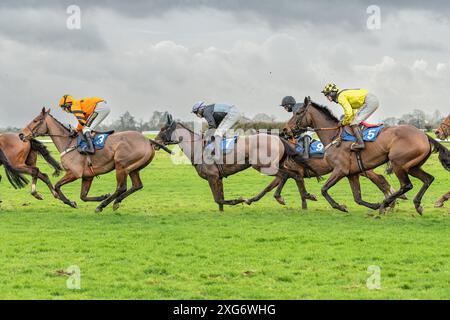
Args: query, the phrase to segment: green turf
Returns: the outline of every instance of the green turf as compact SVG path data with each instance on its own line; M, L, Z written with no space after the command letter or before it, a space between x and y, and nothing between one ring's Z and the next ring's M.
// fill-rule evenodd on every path
M219 213L210 193L207 182L198 177L193 168L187 165L173 165L167 153L159 152L153 162L142 173L144 189L124 201L119 211L113 212L110 206L100 214L94 213L96 203L84 203L79 200L80 181L63 188L64 193L79 204L78 210L70 208L53 198L42 182L38 186L46 200L40 202L30 196L28 187L24 190L13 190L4 178L0 185L0 196L3 201L0 206L0 298L12 299L287 299L450 299L450 216L447 209L433 209L433 202L449 189L450 175L438 164L436 155L423 167L437 178L423 200L425 211L422 217L416 214L411 200L401 201L395 210L380 218L369 217L369 210L354 204L347 181L341 182L330 192L339 202L347 204L351 214L343 214L332 209L320 195L320 184L312 179L307 181L307 189L318 196L319 202L309 202L309 211L300 211L298 195L294 183L288 182L284 193L288 205L283 207L274 201L272 195L251 206L226 207L223 214ZM260 191L271 179L250 169L225 180L226 198L249 197ZM66 288L67 276L59 273L75 264L81 268L81 290ZM113 191L115 187L114 175L108 175L94 181L91 194L98 195ZM381 290L371 290L366 287L367 268L372 265L381 267ZM364 197L373 202L382 198L378 190L363 179ZM415 188L408 194L411 199L421 184L414 179ZM41 166L47 173L51 170L40 161ZM397 186L396 178L388 177L389 181Z

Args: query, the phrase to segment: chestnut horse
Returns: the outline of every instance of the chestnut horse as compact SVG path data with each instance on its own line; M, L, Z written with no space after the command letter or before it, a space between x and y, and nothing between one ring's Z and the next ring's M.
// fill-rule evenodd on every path
M223 211L225 205L234 205L246 202L247 200L242 198L229 200L224 200L223 181L223 177L237 173L251 167L265 174L281 176L285 174L290 174L296 180L299 191L301 195L305 193L303 178L293 173L289 173L284 167L284 163L287 159L302 164L311 171L315 171L307 165L289 144L288 142L275 135L257 134L243 137L239 137L233 151L233 163L226 163L221 166L221 170L214 162L208 163L202 160L203 144L203 136L190 130L181 123L177 122L169 115L166 123L154 140L162 145L178 144L181 149L191 162L200 177L208 181L211 190L215 201L218 205L220 211ZM263 163L256 161L251 162L252 155L259 154L261 150L266 151L271 150L269 159Z
M371 203L361 200L360 204L375 210L379 209L382 214L397 198L413 188L409 175L417 178L422 181L423 185L413 200L417 213L422 214L421 198L434 180L433 176L424 171L421 167L426 161L434 150L439 152L439 160L445 169L450 170L450 151L445 147L415 127L408 125L399 125L383 128L376 141L367 143L366 148L360 152L363 166L366 170L373 169L389 161L393 170L400 182L400 189L389 196L381 203ZM311 127L317 131L321 141L326 145L325 159L333 169L331 175L321 189L322 194L333 208L346 212L348 208L339 204L328 194L328 190L344 177L348 177L354 197L361 193L359 182L359 176L362 172L357 160L355 152L350 151L351 142L341 141L340 134L343 127L339 127L339 121L327 107L316 104L307 96L304 101L304 105L289 121L285 130L289 135Z
M450 135L450 116L449 114L446 118L440 125L437 129L435 133L439 139L443 140L447 139ZM435 207L442 207L444 204L444 202L450 199L450 191L445 194L435 203Z
M54 168L53 176L59 176L60 172L63 170L60 165L51 155L44 144L39 141L31 138L30 141L22 141L17 133L5 133L0 135L0 148L6 155L10 161L11 165L19 172L28 174L32 176L32 181L31 192L32 196L39 200L43 200L43 198L37 191L36 187L37 179L39 179L45 183L56 198L59 198L47 174L43 173L36 165L38 153L45 159L48 164Z
M101 201L100 205L96 208L96 212L100 212L115 199L113 210L118 209L122 200L143 187L139 174L140 170L147 166L152 160L155 154L154 146L144 135L135 131L128 131L111 134L106 141L103 149L96 151L95 155L87 156L81 154L76 151L76 139L70 136L71 130L67 128L43 108L40 114L27 125L22 131L22 137L26 140L38 136L50 136L56 147L61 154L61 162L66 172L65 176L55 184L55 189L60 199L66 204L74 208L78 207L76 202L70 200L61 192L61 187L78 179L82 178L82 185L80 198L84 201ZM107 194L96 197L87 197L94 177L116 170L116 178L117 184L116 191L111 195ZM127 178L129 174L133 186L127 190Z

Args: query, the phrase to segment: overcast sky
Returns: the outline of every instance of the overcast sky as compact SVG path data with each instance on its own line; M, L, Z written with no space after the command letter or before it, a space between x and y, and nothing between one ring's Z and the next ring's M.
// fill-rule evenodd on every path
M330 105L320 93L326 82L334 82L342 88L366 88L379 97L381 105L374 117L374 121L390 116L398 116L419 107L429 113L437 109L444 114L449 114L450 70L449 40L450 28L450 3L446 1L355 1L269 1L265 0L227 1L118 1L53 1L1 0L0 6L0 126L24 126L37 114L42 106L51 107L57 117L66 122L75 120L57 110L57 103L61 95L68 93L76 97L99 96L105 98L112 108L111 118L116 118L127 109L138 118L148 120L154 110L168 110L177 118L192 120L191 107L196 100L233 103L249 117L261 112L275 115L282 121L289 117L279 106L282 96L292 95L300 101L308 94L316 101L331 106L337 115L343 114L338 105ZM77 5L81 10L81 30L69 30L65 24L70 15L66 12L68 5ZM367 29L368 8L373 3L381 9L380 29Z

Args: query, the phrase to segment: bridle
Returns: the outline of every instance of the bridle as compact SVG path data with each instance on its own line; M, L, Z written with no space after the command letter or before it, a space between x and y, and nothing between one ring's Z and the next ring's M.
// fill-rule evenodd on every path
M200 137L201 138L190 140L185 140L181 138L181 139L177 141L173 140L168 140L164 139L165 141L163 142L167 145L171 145L178 144L182 142L191 142L202 141L204 140ZM168 128L168 129L172 129L170 127L174 126L174 129L170 131L170 137L176 129L176 125L178 124L182 127L187 130L195 136L197 136L197 137L199 136L187 128L182 124L174 121L175 122L172 122ZM163 134L168 135L167 131Z
M23 140L27 140L32 139L39 136L58 137L70 137L70 135L66 134L65 135L57 134L40 134L38 135L34 132L44 123L45 119L46 118L42 117L41 118L39 122L34 128L35 129L31 129L29 123L25 128L32 133L31 134L31 135L24 136L23 139Z
M333 127L311 128L313 127L302 127L300 123L303 117L304 116L300 116L300 112L296 114L296 121L294 130L291 129L292 133L297 133L303 131L311 131L315 132L320 131L325 131L338 130L341 134L342 128L344 126L341 125ZM305 108L305 110L301 113L306 113L308 109L311 105L309 102L308 104Z

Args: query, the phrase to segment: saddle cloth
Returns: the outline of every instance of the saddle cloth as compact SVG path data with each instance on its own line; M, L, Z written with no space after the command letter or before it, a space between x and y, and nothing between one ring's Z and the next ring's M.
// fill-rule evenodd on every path
M320 140L312 140L310 144L310 149L309 151L310 157L318 158L322 158L323 157L325 152L325 148L323 144ZM295 146L295 149L298 153L303 154L304 150L303 140L298 140Z
M107 139L114 131L109 132L95 133L95 135L93 139L93 144L96 150L99 150L104 148L105 143ZM83 151L87 148L87 144L79 135L77 138L77 148L79 151Z
M368 142L372 142L376 140L380 132L384 126L383 124L374 125L372 124L362 123L363 139L364 141ZM354 142L356 141L356 137L351 133L350 134L351 130L346 127L342 131L342 140L345 141L349 141Z
M225 138L222 140L222 144L221 149L224 154L232 151L233 150L234 150L235 145L237 142L238 137L236 136L235 136L231 138ZM206 149L210 151L214 149L215 145L214 142L209 142L205 148Z

